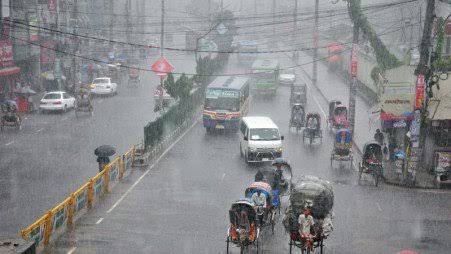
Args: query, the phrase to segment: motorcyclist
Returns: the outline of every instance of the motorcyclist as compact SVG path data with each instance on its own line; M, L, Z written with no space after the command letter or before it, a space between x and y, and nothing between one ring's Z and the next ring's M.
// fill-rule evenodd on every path
M20 120L20 116L17 113L18 106L17 105L16 101L12 100L6 100L3 109L6 114L3 116L6 121L9 122L14 122Z

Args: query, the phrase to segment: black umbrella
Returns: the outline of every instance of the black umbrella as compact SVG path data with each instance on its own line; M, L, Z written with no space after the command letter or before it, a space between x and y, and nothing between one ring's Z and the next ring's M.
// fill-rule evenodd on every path
M114 155L116 152L114 147L110 145L104 145L97 147L94 152L95 155L101 157L106 157Z

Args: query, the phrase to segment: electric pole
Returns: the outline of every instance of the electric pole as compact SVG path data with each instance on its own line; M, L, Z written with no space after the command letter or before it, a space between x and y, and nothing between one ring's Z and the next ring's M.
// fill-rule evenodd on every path
M78 83L78 75L76 54L77 54L79 48L79 44L78 31L78 0L74 0L74 9L72 17L75 22L73 31L74 35L74 38L72 42L73 46L73 73L73 79L74 85L73 83L74 93L77 89Z
M114 16L114 1L109 1L109 12L110 16L109 25L109 37L110 51L112 47L113 33L113 26L115 17Z
M161 25L160 44L160 57L163 57L164 43L164 23L165 5L164 0L161 0ZM164 91L163 84L163 76L160 76L160 99L160 109L162 113L163 111L163 95Z
M273 0L272 3L272 8L273 24L273 36L275 36L276 29L275 26L275 22L276 24L275 19L276 19L275 17L276 9L275 11L276 7L276 0Z
M318 29L319 13L319 9L318 11L319 5L319 0L315 0L315 9L314 28L314 42L313 61L312 78L312 82L315 87L317 84L317 75L318 47Z
M294 59L296 62L294 63L298 64L298 53L297 48L298 48L295 42L298 38L298 27L297 23L298 5L298 0L294 0L294 4L293 21L293 37L292 41L294 46Z
M351 55L351 77L350 81L349 104L349 110L348 115L349 127L352 137L354 137L355 125L355 107L356 101L357 79L357 67L358 61L357 54L358 50L359 28L358 26L354 25L353 26L353 39Z
M410 128L410 138L411 144L410 153L408 159L408 165L407 170L414 176L416 171L421 167L422 149L422 134L425 134L421 132L422 116L427 112L427 108L425 106L424 99L426 90L430 88L431 70L430 61L432 45L431 40L432 29L435 13L435 0L429 0L427 3L425 19L422 38L420 46L420 60L415 72L417 76L417 80L415 96L414 116Z

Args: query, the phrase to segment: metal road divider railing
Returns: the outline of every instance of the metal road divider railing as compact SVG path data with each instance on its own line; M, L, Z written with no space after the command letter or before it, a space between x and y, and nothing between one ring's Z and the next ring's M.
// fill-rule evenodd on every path
M45 246L53 239L62 233L68 227L72 225L79 218L96 204L101 196L109 192L113 185L122 180L127 172L131 171L130 170L134 149L132 148L122 155L117 157L103 168L104 169L93 177L74 192L69 195L66 199L51 209L45 214L29 226L20 232L21 236L26 240L34 241L37 246Z
M108 193L113 186L124 178L126 173L129 172L132 165L135 147L120 156L117 156L114 160L105 166L103 170L90 179L78 189L72 193L63 201L51 209L36 221L20 232L23 239L35 242L37 247L42 247L48 245L50 241L62 234L66 228L72 226L74 222L99 202L100 197ZM203 105L201 105L181 124L170 133L164 136L161 141L150 149L147 153L147 159L155 163L158 157L191 125L199 120L200 111Z

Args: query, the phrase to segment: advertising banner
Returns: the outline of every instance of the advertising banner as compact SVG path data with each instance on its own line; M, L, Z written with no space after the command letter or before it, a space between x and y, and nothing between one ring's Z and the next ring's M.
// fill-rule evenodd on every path
M36 247L42 241L44 234L44 225L42 224L40 225L30 232L29 236L29 240L34 241L36 243Z
M57 230L60 227L64 224L67 218L67 208L65 205L64 207L55 213L53 219L53 231Z
M87 195L87 191L85 190L76 196L75 208L75 212L79 212L81 210L86 207Z
M100 195L102 191L103 187L103 177L99 177L101 178L97 179L94 185L94 189L95 195Z
M13 66L14 64L13 53L13 49L12 42L9 40L0 40L0 67L4 67Z
M421 109L423 104L425 91L425 80L424 75L420 75L422 74L418 75L417 80L415 96L415 109Z

